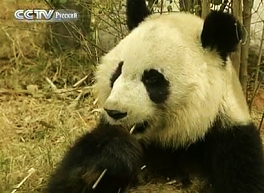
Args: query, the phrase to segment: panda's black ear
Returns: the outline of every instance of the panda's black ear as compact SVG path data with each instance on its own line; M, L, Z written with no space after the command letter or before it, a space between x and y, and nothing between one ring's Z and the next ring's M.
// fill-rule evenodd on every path
M145 0L127 0L126 10L127 18L127 24L128 28L130 31L136 27L137 27L139 23L141 23L149 14L150 16L150 12L146 4Z
M225 61L230 52L232 52L236 50L236 48L242 37L241 25L240 24L232 15L218 11L212 11L206 18L204 22L203 31L202 29L201 39L202 45L204 48L208 48L216 50Z

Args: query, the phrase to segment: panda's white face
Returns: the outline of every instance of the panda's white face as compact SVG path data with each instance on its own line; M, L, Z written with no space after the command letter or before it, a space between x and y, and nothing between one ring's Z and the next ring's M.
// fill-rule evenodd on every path
M96 87L98 92L99 100L104 116L110 124L120 124L129 129L136 125L136 127L133 133L141 138L150 139L161 139L160 141L165 144L173 144L174 146L185 145L203 137L206 132L219 114L228 114L232 119L246 120L248 116L242 104L242 107L235 101L225 98L229 94L228 89L230 82L232 83L233 70L229 60L225 63L217 53L203 48L200 41L200 36L203 25L203 21L195 16L183 13L172 15L152 16L134 30L103 58L96 75ZM232 102L233 109L228 108Z

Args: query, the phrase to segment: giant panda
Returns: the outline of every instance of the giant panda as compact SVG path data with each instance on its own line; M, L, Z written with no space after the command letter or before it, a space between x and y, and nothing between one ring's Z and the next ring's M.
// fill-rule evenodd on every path
M50 179L44 192L51 193L114 193L129 192L133 189L138 192L135 187L159 177L175 179L182 184L181 188L182 192L241 193L264 193L264 175L262 143L259 132L252 122L248 109L238 78L229 58L230 53L235 50L241 39L241 26L232 15L212 10L204 20L189 13L181 13L157 15L150 15L144 0L127 0L127 22L130 32L119 44L103 57L95 75L96 81L95 85L98 95L101 114L97 126L90 132L79 138L66 154ZM192 180L197 178L201 179L201 184L205 184L201 190L190 190Z

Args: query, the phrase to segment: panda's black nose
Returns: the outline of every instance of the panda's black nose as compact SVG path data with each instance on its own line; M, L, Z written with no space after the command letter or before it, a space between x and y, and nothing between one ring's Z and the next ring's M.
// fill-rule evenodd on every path
M123 112L116 110L104 109L110 117L111 117L116 120L124 118L126 115L127 117L127 112Z

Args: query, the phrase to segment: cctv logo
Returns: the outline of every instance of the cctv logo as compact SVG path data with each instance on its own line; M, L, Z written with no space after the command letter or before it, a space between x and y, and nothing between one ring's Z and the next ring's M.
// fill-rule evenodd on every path
M36 9L34 10L17 10L14 12L14 16L16 20L22 21L33 22L31 21L38 22L59 22L72 21L77 20L79 15L77 11L68 9L52 10L44 10Z
M19 10L15 11L14 15L16 19L21 20L49 20L51 19L54 12L54 10L47 10L49 11L43 10Z

